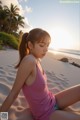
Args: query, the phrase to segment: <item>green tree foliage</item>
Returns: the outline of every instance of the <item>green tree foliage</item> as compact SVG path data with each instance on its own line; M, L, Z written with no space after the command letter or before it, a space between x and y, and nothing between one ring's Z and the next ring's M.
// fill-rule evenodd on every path
M18 28L19 30L19 26L25 27L24 26L24 20L23 22L24 17L23 17L20 15L19 15L18 11L19 13L19 9L16 5L15 7L11 2L10 8L7 6L2 6L2 4L0 1L0 31L3 31L9 33L17 32Z

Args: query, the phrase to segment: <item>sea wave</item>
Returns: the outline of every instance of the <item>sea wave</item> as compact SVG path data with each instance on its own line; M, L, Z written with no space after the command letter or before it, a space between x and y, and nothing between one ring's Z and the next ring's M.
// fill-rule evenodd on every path
M64 49L56 50L52 49L54 50L51 49L51 51L56 51L58 53L63 54L67 56L75 58L80 59L80 50L76 50Z

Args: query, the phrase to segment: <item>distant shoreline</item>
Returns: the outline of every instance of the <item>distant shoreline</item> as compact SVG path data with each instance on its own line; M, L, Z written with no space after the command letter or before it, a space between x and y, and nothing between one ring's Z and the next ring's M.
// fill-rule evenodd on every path
M80 59L80 51L78 50L66 50L68 49L60 50L56 50L50 49L51 52L58 54L66 55L66 56L78 59Z
M74 58L76 57L66 55L66 53L63 54L63 53L50 50L49 49L49 53L51 53L54 57L54 59L61 60L62 58L66 58L68 63L69 63L75 66L76 67L80 68L80 59L78 58ZM64 62L66 62L65 60Z

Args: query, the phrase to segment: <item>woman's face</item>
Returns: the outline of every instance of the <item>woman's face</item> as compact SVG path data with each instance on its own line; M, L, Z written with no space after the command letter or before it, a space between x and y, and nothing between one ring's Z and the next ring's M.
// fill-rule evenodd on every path
M48 49L50 42L50 38L48 37L44 38L46 39L39 41L41 42L36 42L33 46L32 44L31 53L32 54L37 58L41 58L45 56L48 50Z

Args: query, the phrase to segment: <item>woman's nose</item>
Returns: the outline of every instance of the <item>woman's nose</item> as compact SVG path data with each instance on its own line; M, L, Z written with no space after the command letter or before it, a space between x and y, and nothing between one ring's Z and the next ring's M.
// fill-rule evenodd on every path
M48 51L48 47L45 47L44 52L47 52Z

